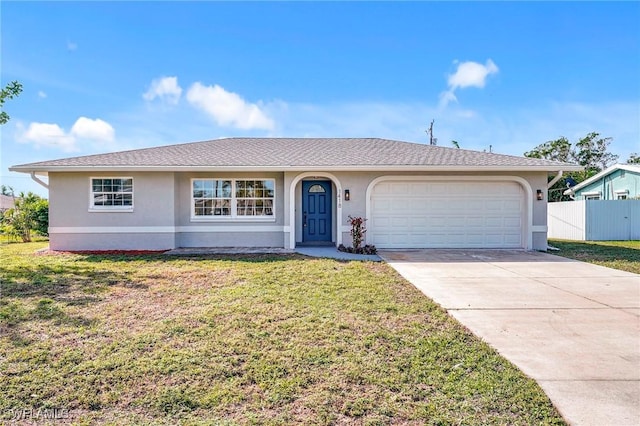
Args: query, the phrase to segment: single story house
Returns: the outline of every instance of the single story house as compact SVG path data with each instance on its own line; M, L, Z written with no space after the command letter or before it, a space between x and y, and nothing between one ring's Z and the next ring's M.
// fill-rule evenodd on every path
M180 247L272 247L291 248L303 244L351 245L349 216L367 218L366 243L382 248L507 248L547 250L547 191L549 174L558 174L551 184L559 179L563 171L581 170L579 166L551 161L375 138L227 138L215 140L61 159L13 166L9 170L28 173L43 184L38 176L48 176L50 208L50 248L56 250L159 250Z
M574 200L609 200L636 199L640 197L640 165L636 164L615 164L584 181L566 190L563 194L571 196Z
M15 202L16 198L15 197L3 194L0 194L0 214L4 213L5 211L10 209L14 207Z

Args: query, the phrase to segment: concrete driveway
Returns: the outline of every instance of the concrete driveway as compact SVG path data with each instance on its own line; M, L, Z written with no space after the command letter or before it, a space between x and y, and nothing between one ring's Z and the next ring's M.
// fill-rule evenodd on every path
M433 250L383 251L379 255L426 295L438 303L465 326L492 346L529 376L537 381L568 422L575 425L640 425L640 275L624 272L537 252L502 250Z

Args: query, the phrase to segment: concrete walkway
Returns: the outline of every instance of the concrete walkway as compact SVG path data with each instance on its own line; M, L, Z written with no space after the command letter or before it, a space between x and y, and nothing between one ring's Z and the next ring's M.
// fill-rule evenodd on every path
M640 275L615 270L542 253L504 250L414 250L410 251L381 251L380 256L425 294L445 308L451 315L492 346L529 376L536 380L568 422L574 425L640 425Z

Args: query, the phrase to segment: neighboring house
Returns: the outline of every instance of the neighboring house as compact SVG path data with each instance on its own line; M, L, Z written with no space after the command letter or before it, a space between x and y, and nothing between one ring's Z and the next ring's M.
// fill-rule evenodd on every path
M2 194L0 194L0 214L4 213L5 211L10 209L14 207L15 199L13 196L6 195Z
M49 177L50 247L55 250L168 249L179 247L294 247L301 244L351 244L348 216L367 218L366 242L381 248L508 248L545 250L547 246L547 183L549 174L580 170L579 166L544 160L373 138L230 138L224 139L55 160L14 166L9 170Z
M565 191L564 194L570 196L576 200L609 200L632 199L640 197L640 165L630 164L616 164Z

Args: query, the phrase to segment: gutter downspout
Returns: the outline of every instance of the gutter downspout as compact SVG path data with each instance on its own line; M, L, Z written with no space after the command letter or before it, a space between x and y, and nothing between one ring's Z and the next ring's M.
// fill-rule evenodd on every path
M30 176L32 177L30 178L39 184L44 187L48 190L49 189L49 185L36 176L35 172L31 172Z
M563 170L559 171L557 175L548 183L548 187L546 188L550 189L554 184L560 180L563 175Z
M556 176L548 183L547 189L549 190L554 184L560 180L563 175L563 171L561 169ZM559 251L559 249L555 247L549 245L547 239L547 251ZM548 235L548 230L547 232L547 237ZM548 222L547 225L548 227Z

